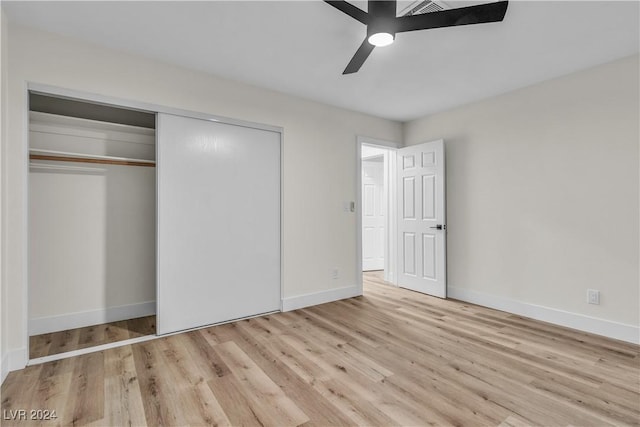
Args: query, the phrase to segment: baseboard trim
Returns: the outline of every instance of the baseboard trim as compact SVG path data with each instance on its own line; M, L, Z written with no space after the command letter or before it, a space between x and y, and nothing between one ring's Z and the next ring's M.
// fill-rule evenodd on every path
M9 358L7 353L0 355L0 385L3 383L7 376L9 371Z
M26 347L22 347L17 349L11 350L6 354L7 359L8 359L7 363L9 372L18 370L22 369L26 367L28 362L28 353Z
M346 287L338 288L295 296L283 299L282 306L282 311L290 311L311 306L322 304L348 298L362 295L362 291L360 287L354 285Z
M104 309L94 310L47 317L34 318L29 321L29 335L36 335L53 332L89 326L99 324L147 316L155 314L156 310L156 301L147 301L147 302L111 307Z
M499 310L566 327L640 345L640 327L593 317L543 306L532 304L494 295L448 286L446 295L451 298Z

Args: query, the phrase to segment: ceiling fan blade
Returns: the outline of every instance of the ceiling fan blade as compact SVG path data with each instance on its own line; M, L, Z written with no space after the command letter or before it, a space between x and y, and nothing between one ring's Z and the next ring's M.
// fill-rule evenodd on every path
M508 1L497 2L441 11L396 18L396 32L402 32L453 26L495 22L503 21L508 5Z
M373 50L375 46L369 43L367 39L365 39L354 55L353 57L343 72L343 74L351 74L357 72L361 67Z
M369 23L369 15L361 9L351 4L346 1L331 1L325 0L325 2L344 13L348 15L362 23L366 25Z

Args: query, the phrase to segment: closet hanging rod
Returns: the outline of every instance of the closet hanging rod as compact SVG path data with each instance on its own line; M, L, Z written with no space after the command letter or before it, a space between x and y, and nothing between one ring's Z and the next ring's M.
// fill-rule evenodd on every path
M135 166L155 167L155 161L151 160L109 156L85 154L81 154L69 152L39 149L30 149L30 160L47 160L71 162L85 163L106 164L118 165Z

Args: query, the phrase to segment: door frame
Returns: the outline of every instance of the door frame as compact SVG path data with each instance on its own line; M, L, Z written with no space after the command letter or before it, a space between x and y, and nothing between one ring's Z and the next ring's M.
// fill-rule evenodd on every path
M26 81L23 87L24 104L21 146L23 157L22 185L24 189L24 195L23 205L25 220L21 231L23 246L22 256L23 260L22 300L22 313L24 348L21 360L11 363L16 366L26 367L30 359L29 354L29 285L30 281L29 272L29 172L29 96L31 92L63 98L70 98L98 104L108 105L157 114L164 113L251 128L279 133L280 137L280 311L282 311L284 294L283 283L284 260L283 235L283 221L284 201L283 193L284 183L284 152L283 148L284 134L283 127L247 121L149 103L60 87L36 82ZM158 313L157 298L158 284L156 278L156 316ZM156 159L157 155L157 126L156 128ZM158 213L156 198L156 225ZM156 260L158 259L157 252L160 246L156 246ZM156 168L156 193L158 183ZM159 269L156 261L156 274Z
M386 165L384 177L387 189L387 214L385 220L385 232L386 236L385 255L385 280L395 285L397 281L395 272L397 264L396 219L396 207L392 200L395 200L395 186L396 182L395 171L395 151L401 147L399 143L358 135L356 138L356 200L355 204L356 220L356 271L357 283L359 287L359 292L362 296L363 290L363 267L362 256L363 252L362 243L362 214L363 210L362 201L362 145L371 146L388 150L392 155Z

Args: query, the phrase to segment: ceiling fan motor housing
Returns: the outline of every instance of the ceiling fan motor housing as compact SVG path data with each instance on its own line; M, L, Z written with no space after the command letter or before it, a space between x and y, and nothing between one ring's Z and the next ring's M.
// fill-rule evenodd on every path
M372 1L368 3L368 13L370 20L367 25L367 38L378 33L390 33L395 39L396 29L395 21L396 19L396 1Z

